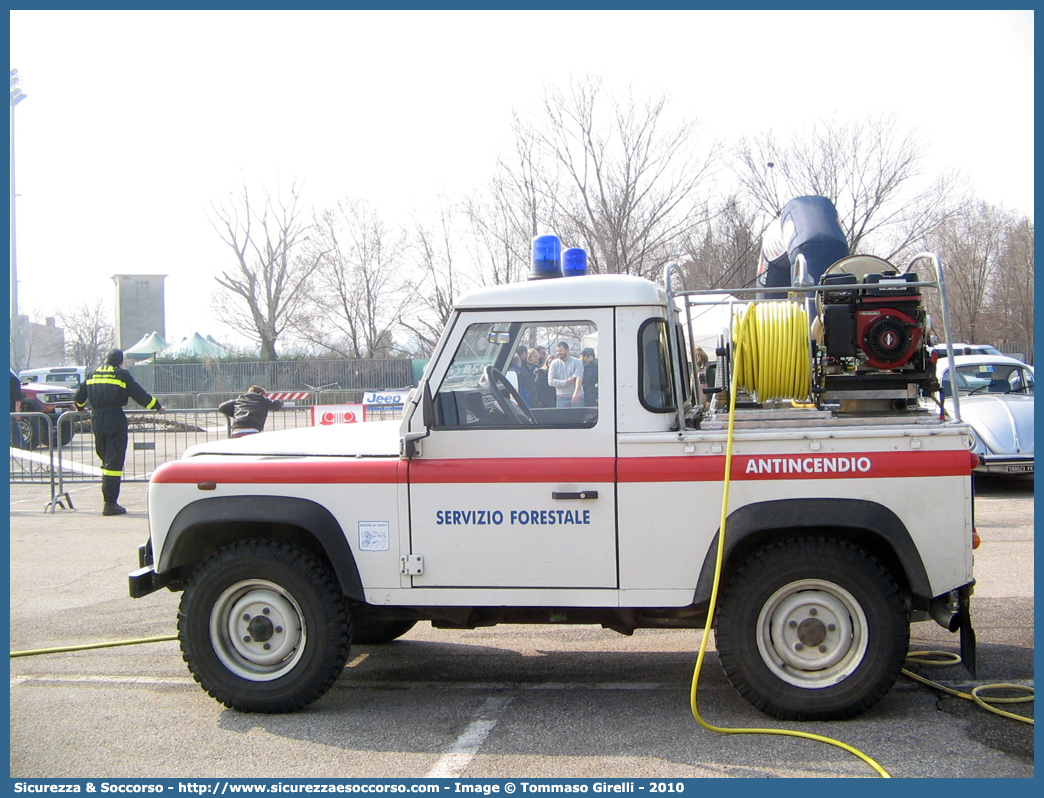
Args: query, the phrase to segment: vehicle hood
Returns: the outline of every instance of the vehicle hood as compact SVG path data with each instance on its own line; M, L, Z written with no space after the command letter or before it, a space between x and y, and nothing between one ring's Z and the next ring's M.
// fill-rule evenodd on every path
M262 456L397 456L399 452L399 437L400 420L383 421L298 428L253 434L235 439L227 439L194 445L185 450L183 459L206 454Z
M960 411L963 420L971 425L975 432L991 451L998 454L1032 454L1034 450L1034 399L1033 395L1012 394L999 396L985 395L969 395L960 398Z
M40 394L43 393L59 395L60 394L63 398L67 397L70 399L75 395L75 391L64 385L56 383L34 382L22 383L21 388L24 393Z

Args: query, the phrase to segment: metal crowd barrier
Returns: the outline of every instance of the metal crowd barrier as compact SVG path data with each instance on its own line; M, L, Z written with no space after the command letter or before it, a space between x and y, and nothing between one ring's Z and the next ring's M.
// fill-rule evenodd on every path
M68 496L61 496L58 485L58 471L55 466L56 449L53 417L41 412L18 412L10 414L9 426L10 438L10 484L24 483L47 484L50 489L50 500L43 510L53 513L56 506L64 506L62 498L72 506Z
M90 413L66 412L56 419L43 413L11 413L10 483L48 484L51 499L44 510L53 513L57 507L74 509L67 488L69 484L101 482L100 461L95 452ZM160 464L178 458L192 445L230 437L230 420L215 409L200 410L126 411L128 422L128 445L122 480L126 482L146 482ZM311 426L311 407L291 407L269 413L265 431Z

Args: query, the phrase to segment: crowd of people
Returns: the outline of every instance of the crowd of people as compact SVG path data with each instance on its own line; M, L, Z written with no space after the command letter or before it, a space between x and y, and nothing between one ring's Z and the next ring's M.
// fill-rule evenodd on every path
M556 345L554 353L548 353L546 347L538 346L530 348L520 344L507 371L516 375L519 393L528 406L540 408L582 406L596 406L598 391L598 368L594 350L590 348L583 348L580 359L572 356L567 342L561 341Z

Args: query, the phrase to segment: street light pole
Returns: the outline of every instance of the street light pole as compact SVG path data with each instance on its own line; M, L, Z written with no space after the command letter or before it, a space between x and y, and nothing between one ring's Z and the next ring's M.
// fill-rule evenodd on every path
M11 253L11 320L12 354L16 364L21 368L23 355L21 323L19 318L18 299L17 256L16 233L16 189L15 168L16 164L15 133L15 106L28 96L21 89L21 78L17 69L11 68L10 73L10 203L11 227L10 233Z

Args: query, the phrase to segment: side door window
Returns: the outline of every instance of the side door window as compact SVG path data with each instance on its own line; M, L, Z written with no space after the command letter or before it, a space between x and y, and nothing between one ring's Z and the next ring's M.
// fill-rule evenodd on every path
M435 427L443 429L498 427L522 428L531 427L593 427L598 421L598 326L588 319L550 324L520 322L478 322L468 325L455 351L444 379L434 395Z
M659 413L677 412L676 401L671 372L671 367L668 323L664 320L654 318L644 322L639 331L639 398L643 406L648 410Z

